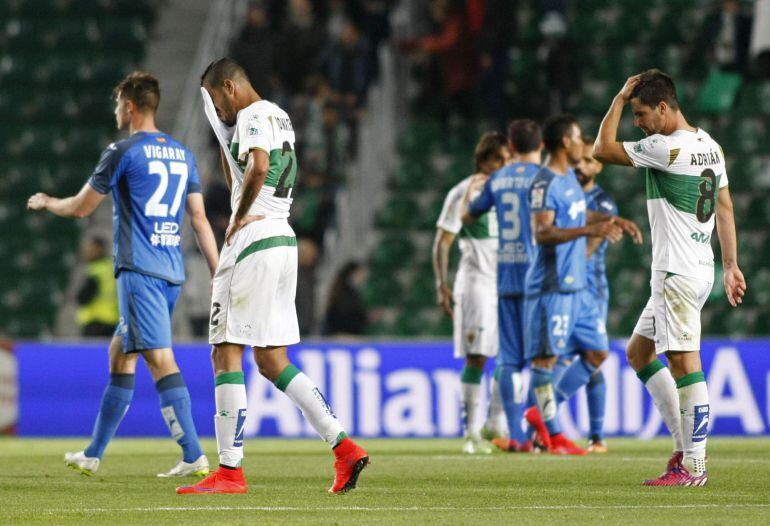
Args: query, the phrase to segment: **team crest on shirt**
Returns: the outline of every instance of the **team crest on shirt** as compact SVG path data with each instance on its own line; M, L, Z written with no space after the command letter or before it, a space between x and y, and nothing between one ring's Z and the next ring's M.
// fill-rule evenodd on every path
M545 188L534 188L531 193L532 203L532 208L542 208L545 194Z
M258 121L260 120L258 115L254 115L249 119L248 134L250 136L259 136L263 134L263 130L260 122Z

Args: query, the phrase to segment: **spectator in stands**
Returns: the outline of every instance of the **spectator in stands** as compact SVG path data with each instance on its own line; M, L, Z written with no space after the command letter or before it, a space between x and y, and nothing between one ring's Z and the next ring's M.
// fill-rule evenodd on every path
M368 312L359 290L366 277L366 269L361 263L354 261L348 261L337 274L330 291L325 318L321 334L328 336L353 335L362 335L366 333L368 322Z
M297 192L302 197L293 204L292 225L297 235L307 238L315 243L320 251L323 246L324 235L333 217L334 211L334 186L317 166L312 163L308 163L302 173Z
M328 80L332 89L339 95L342 102L350 110L359 109L365 100L368 79L367 50L365 41L361 37L359 29L351 19L346 19L341 22L341 27L338 37L327 46L321 57L321 70Z
M315 291L317 286L316 273L319 254L319 246L310 238L297 237L298 259L297 290L302 292L296 295L296 305L300 334L304 336L313 333L316 328L315 318L316 296Z
M275 68L278 73L283 84L290 94L294 94L302 89L306 76L317 71L319 55L327 41L326 28L318 19L312 3L308 0L291 0L288 4L288 21L281 33L281 37L279 41L280 59L275 61Z
M87 266L87 278L79 290L76 299L79 306L77 312L77 321L83 336L110 337L114 334L118 319L117 291L112 258L108 251L106 242L102 237L95 236L88 239L83 247L82 256Z
M749 72L748 65L749 50L753 20L752 15L742 10L739 0L726 0L721 2L721 6L706 16L699 36L693 48L690 63L697 64L703 60L703 51L707 50L708 65L715 64L725 71L734 71L740 73L745 77Z
M271 99L273 88L276 82L274 75L274 59L276 51L276 33L268 18L268 13L262 3L252 2L249 6L246 24L237 39L233 44L232 53L233 58L244 67L254 88L263 98Z
M482 71L481 84L481 93L485 103L487 114L498 131L505 130L510 116L510 111L505 88L510 62L509 51L515 41L516 31L516 18L519 0L487 0L485 4L484 23L480 38L481 64Z

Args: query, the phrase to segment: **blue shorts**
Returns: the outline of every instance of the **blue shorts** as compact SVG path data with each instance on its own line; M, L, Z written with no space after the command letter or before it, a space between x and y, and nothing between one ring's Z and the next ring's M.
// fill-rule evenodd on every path
M526 320L525 347L525 358L529 361L538 357L557 357L579 350L607 350L609 346L604 320L600 316L599 309L593 296L586 289L573 293L549 293L525 299Z
M497 364L521 368L525 365L524 354L524 296L500 296L498 300L498 327L500 338L500 343Z
M118 274L117 285L120 319L114 335L123 337L123 353L138 352L151 349L172 348L172 329L171 320L174 307L181 290L181 285L171 283L161 278L154 277L136 272L123 270Z

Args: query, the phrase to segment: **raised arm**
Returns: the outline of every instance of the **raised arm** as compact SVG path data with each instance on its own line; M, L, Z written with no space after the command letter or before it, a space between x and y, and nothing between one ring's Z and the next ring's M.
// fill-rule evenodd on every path
M617 132L624 107L629 101L634 88L639 82L640 76L636 75L628 78L622 89L614 98L608 111L602 121L593 149L593 157L603 163L630 166L632 163L623 147L622 143L617 141Z
M451 318L453 315L453 300L452 291L448 281L448 268L449 256L451 247L454 242L456 235L441 228L437 228L432 250L433 268L436 281L437 302L445 313Z
M35 194L29 197L27 204L28 210L46 210L60 217L79 218L84 218L91 215L104 198L105 194L100 193L93 188L90 183L86 183L76 195L64 198L59 198L53 197L41 192Z
M745 279L738 265L737 244L737 239L732 201L729 191L729 187L725 186L719 190L718 201L716 212L716 226L722 254L723 272L723 279L728 302L734 307L741 303L747 288Z
M216 242L212 229L206 215L203 197L201 193L196 192L194 193L188 193L186 203L186 210L190 217L191 223L199 249L206 260L212 277L217 269L219 257Z

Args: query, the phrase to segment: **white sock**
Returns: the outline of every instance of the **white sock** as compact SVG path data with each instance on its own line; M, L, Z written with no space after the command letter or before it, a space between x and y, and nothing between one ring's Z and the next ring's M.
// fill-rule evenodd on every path
M683 451L679 396L677 392L676 384L669 369L658 359L638 372L637 376L641 379L652 398L655 405L662 417L673 438L674 446L674 451Z
M243 429L246 416L247 398L243 372L220 373L216 378L215 397L216 410L215 421L215 429L219 454L219 464L231 467L240 467L243 460Z
M293 365L289 365L274 383L281 390L297 405L319 435L323 439L333 447L348 436L344 429L333 413L322 393L310 378Z
M471 383L461 382L461 398L463 421L464 428L463 430L465 438L479 438L479 432L475 427L477 420L481 383Z
M684 465L692 475L699 476L705 471L705 462L709 417L709 402L707 386L702 372L687 374L677 381L679 400L681 411L681 424L683 441Z
M486 422L485 426L495 429L501 426L504 414L499 384L493 375L490 381L490 391L489 404Z

